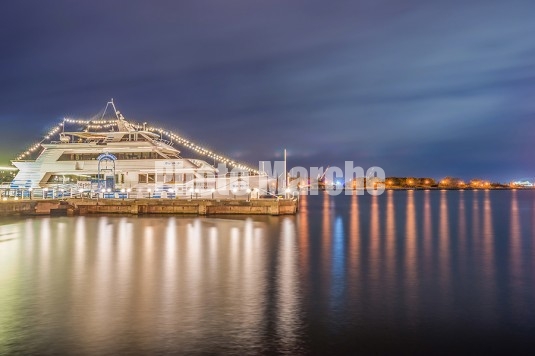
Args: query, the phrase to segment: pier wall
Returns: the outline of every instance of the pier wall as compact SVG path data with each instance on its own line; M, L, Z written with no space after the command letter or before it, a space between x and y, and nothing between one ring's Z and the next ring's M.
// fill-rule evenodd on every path
M17 201L2 201L0 204L0 216L25 215L47 215L51 213L54 209L59 209L61 204L59 200L46 200L41 201L37 200L21 200Z
M136 199L134 200L100 200L99 202L93 201L67 200L79 211L79 215L92 214L184 214L207 215L237 214L244 215L276 215L295 214L297 211L297 202L293 200L277 200L273 199L265 200L253 200L249 201L237 200L180 200L158 199Z
M22 202L18 201L13 201L9 202L2 202L0 205L0 216L4 216L19 215L29 214L34 212L36 203L27 201Z
M277 215L296 214L298 207L297 201L286 199L261 199L248 201L227 199L205 200L145 199L102 199L98 200L78 199L67 199L63 200L34 200L4 201L0 203L0 216L25 215L71 215L78 214L82 215L93 214L178 214L205 215L230 215L234 214L245 215Z

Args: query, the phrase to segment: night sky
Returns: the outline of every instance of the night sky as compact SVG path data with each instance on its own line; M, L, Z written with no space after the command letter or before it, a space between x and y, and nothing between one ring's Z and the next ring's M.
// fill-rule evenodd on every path
M33 143L63 117L89 117L101 110L112 96L126 118L158 124L220 152L257 166L257 161L281 158L283 147L289 150L289 166L342 165L348 159L363 167L382 166L388 175L484 177L502 181L535 176L533 153L535 132L535 1L280 1L228 0L206 1L25 1L4 2L0 15L0 121L2 128L0 143L1 165Z

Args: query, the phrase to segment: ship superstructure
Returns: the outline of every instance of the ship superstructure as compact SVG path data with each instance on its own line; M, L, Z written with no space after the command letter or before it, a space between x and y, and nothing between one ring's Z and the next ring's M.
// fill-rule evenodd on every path
M106 107L105 112L110 106L116 119L111 124L105 125L94 125L88 124L80 131L66 131L65 121L62 127L62 131L57 133L59 140L41 143L38 155L34 160L20 159L11 161L19 170L11 185L23 189L35 188L72 189L97 191L101 189L112 190L128 189L132 191L164 191L186 196L193 193L200 194L228 188L229 191L239 189L250 189L250 177L258 184L258 178L248 169L237 173L220 175L217 169L202 159L183 158L170 140L163 140L159 133L149 130L145 125L135 125L127 121L111 101Z

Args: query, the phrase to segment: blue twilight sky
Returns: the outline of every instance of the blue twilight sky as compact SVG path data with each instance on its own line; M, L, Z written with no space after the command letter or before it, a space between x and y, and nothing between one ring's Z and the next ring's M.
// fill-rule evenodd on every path
M22 1L5 2L0 13L0 124L0 157L2 165L37 139L64 116L79 117L95 115L112 96L127 119L158 123L216 150L251 163L279 158L284 147L289 149L289 165L342 165L348 159L365 168L375 165L383 167L388 175L408 175L486 177L504 181L517 177L535 177L535 165L532 154L535 131L535 1L357 1L200 0L184 1Z

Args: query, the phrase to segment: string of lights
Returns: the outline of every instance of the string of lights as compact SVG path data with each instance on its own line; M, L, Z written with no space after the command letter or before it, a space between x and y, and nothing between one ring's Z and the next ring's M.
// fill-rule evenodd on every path
M147 129L150 131L157 132L170 138L172 142L176 142L193 151L199 154L213 159L220 162L227 164L227 165L258 174L261 172L252 168L246 165L237 162L229 158L219 154L215 153L212 151L183 138L171 131L160 128L148 127Z
M18 161L22 160L26 158L36 151L41 148L41 144L45 141L48 140L60 131L63 127L63 122L55 126L46 134L42 140L32 145L25 151L18 155L16 159Z
M210 158L214 160L239 169L246 170L253 173L259 174L260 172L244 164L239 163L223 155L214 152L180 136L171 131L155 127L147 127L147 130L153 132L157 132L162 136L164 135L168 137L173 144L175 142L199 154ZM53 127L44 137L41 141L35 143L23 152L17 156L16 160L20 161L26 158L41 148L42 143L50 139L64 129L65 124L74 124L86 126L86 129L105 129L117 126L116 120L89 120L65 118L62 122ZM137 124L132 124L139 129L143 125Z

